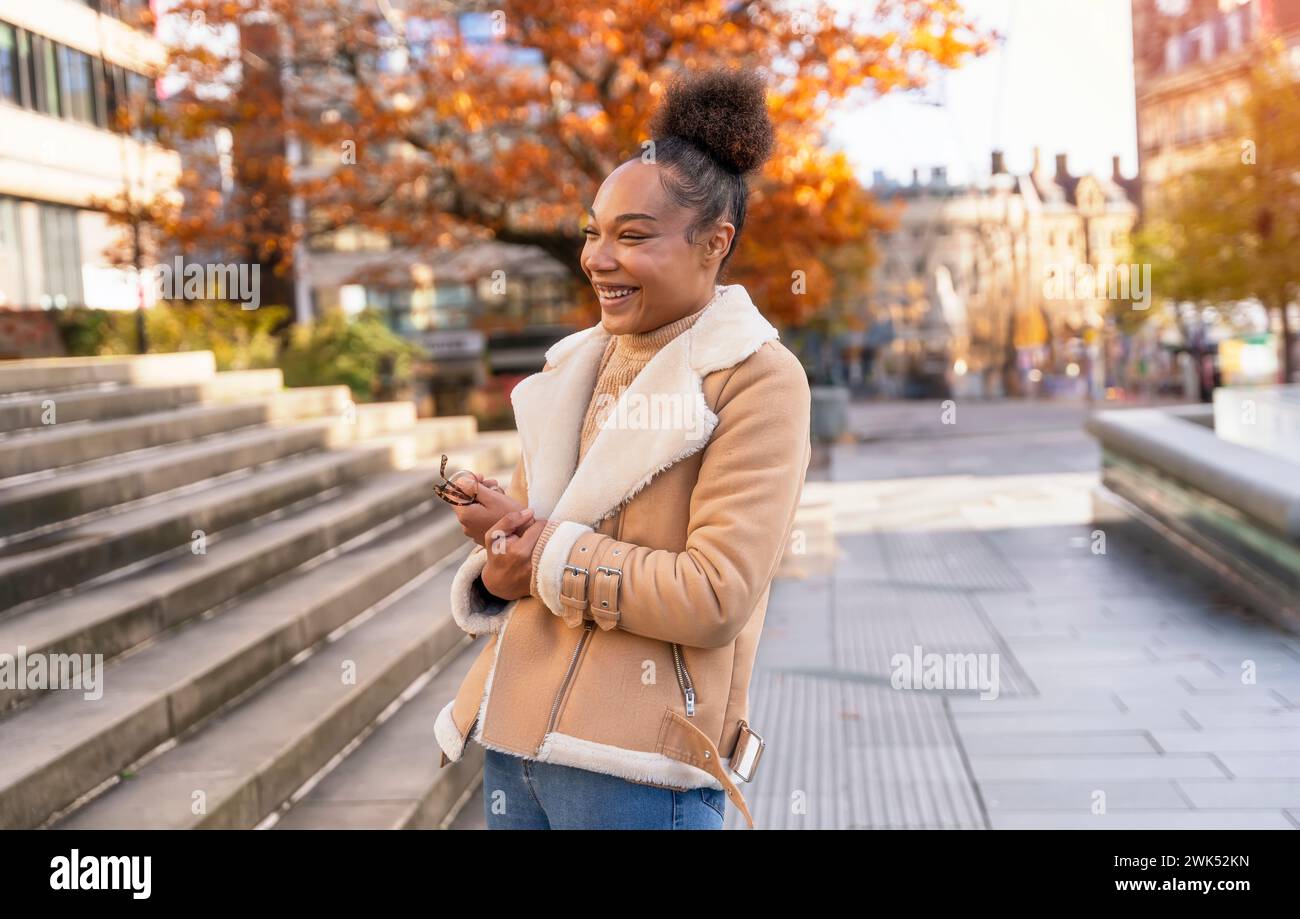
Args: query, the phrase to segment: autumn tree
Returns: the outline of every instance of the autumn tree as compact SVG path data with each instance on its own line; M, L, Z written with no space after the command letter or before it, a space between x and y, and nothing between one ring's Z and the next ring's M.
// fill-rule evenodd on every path
M770 111L777 131L777 151L754 182L745 243L729 267L729 280L744 283L773 320L795 322L825 304L834 287L822 255L849 245L866 246L871 230L885 220L843 156L825 143L826 118L836 104L923 85L936 67L955 67L988 45L956 0L880 0L863 13L841 12L824 3L797 10L781 0L565 0L507 0L485 6L429 0L182 0L171 13L189 28L172 50L168 73L182 89L169 107L173 135L196 139L222 125L233 133L241 176L233 195L213 194L210 167L195 166L187 177L188 216L172 227L184 248L215 239L269 263L282 275L292 268L295 245L355 227L379 232L400 245L454 247L479 238L538 245L584 280L579 264L586 207L615 165L642 152L649 118L675 71L730 66L760 69L768 78ZM304 203L301 215L285 211L290 199ZM482 9L484 17L469 21L458 14Z
M1295 379L1295 335L1287 311L1300 297L1300 159L1300 85L1290 69L1281 45L1267 45L1247 72L1245 101L1229 115L1234 128L1199 156L1196 165L1166 183L1155 198L1150 216L1134 240L1138 260L1152 264L1153 287L1160 296L1199 307L1225 308L1252 299L1264 305L1281 330L1281 363L1283 380Z

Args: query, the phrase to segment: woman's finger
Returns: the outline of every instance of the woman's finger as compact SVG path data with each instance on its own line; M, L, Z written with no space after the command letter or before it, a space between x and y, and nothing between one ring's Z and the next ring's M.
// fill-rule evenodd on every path
M490 549L495 539L505 538L508 543L509 536L514 536L521 525L531 525L533 518L533 510L529 508L524 508L507 513L500 518L488 529L485 537L485 547Z
M466 470L454 473L447 479L467 495L474 498L477 494L479 489L479 480L474 473Z

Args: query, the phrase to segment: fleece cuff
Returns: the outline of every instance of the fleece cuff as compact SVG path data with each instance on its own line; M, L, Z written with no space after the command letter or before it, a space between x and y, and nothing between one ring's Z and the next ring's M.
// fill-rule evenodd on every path
M487 549L481 545L474 548L458 570L453 580L451 594L453 618L462 629L472 635L499 631L518 601L508 601L491 594L482 583L481 574L488 560Z
M551 533L538 561L536 578L538 595L544 604L556 615L565 615L565 610L560 601L563 570L573 546L583 535L593 532L592 527L569 521L559 523Z

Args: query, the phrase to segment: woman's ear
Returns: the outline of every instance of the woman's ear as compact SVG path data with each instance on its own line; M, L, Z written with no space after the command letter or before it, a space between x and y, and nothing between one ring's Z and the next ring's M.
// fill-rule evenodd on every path
M735 226L728 222L718 222L703 242L703 261L705 265L720 261L727 254L735 233Z

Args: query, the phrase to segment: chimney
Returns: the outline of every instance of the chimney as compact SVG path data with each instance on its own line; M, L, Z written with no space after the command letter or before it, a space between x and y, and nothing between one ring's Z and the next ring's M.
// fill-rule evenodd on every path
M1057 154L1055 158L1056 166L1055 176L1059 179L1064 179L1069 177L1067 162L1067 154Z
M919 187L920 183L919 178L919 168L912 168L912 187Z
M1112 180L1117 183L1121 183L1124 179L1121 172L1120 161L1120 155L1112 155Z
M991 156L991 174L995 175L1006 173L1004 154L1002 150L993 150Z

